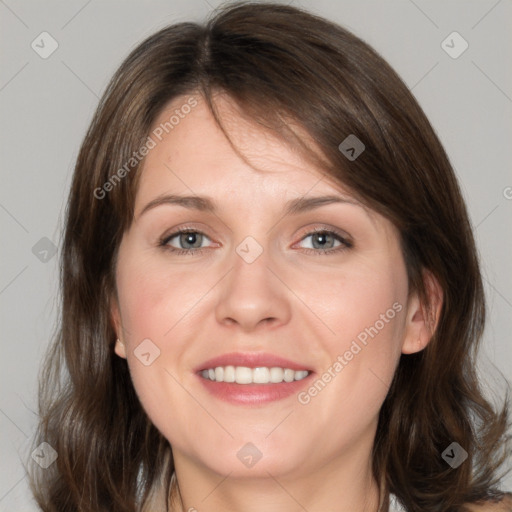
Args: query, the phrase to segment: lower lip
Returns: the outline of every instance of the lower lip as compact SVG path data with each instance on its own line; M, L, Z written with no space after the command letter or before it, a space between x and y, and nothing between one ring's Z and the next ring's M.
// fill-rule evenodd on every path
M313 375L312 371L308 376L301 380L289 382L262 384L243 384L218 382L207 379L196 373L202 384L211 394L220 399L227 402L238 405L251 405L264 404L284 399L294 394L298 394L304 387L308 385Z

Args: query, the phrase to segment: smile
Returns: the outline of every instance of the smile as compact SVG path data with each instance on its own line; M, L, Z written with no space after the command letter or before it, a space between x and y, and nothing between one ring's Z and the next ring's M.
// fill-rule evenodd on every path
M242 366L236 366L228 365L202 370L201 374L203 378L211 381L218 382L242 384L278 384L284 382L289 383L295 381L299 381L307 377L311 373L307 370L295 370L287 368L275 367L259 367L253 368Z

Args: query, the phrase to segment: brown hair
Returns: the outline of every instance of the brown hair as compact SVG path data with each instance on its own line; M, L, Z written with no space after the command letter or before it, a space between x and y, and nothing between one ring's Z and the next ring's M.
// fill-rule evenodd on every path
M417 354L403 355L381 410L373 452L373 473L387 492L393 492L408 511L460 511L465 503L497 497L498 470L506 459L508 419L508 393L504 407L497 413L484 396L476 373L476 358L485 320L484 294L475 245L465 205L448 157L418 103L391 67L363 41L337 25L299 9L279 4L240 3L226 6L204 26L183 22L163 29L140 44L121 65L104 93L78 156L68 203L61 261L62 308L59 329L41 375L40 408L41 420L36 444L45 440L58 452L58 459L48 469L32 473L33 493L44 511L140 511L169 486L173 470L171 446L146 416L133 387L126 361L114 354L115 333L110 318L110 305L115 292L114 268L122 235L131 224L140 163L133 155L145 143L155 117L171 99L196 95L204 97L222 128L215 107L214 92L224 92L237 102L241 112L321 164L328 176L353 192L361 201L393 222L399 230L411 291L417 291L427 306L429 299L424 278L427 270L440 282L444 299L438 325L428 346ZM469 453L467 461L454 470L442 459L441 453L455 441ZM366 150L352 162L337 147L351 133L363 142ZM123 167L123 177L99 200L97 191ZM322 151L315 153L293 128L290 119L310 136Z

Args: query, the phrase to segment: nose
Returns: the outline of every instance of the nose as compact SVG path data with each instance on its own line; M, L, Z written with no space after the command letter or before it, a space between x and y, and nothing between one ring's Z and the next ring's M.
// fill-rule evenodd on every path
M219 283L220 291L215 311L217 321L226 326L237 327L246 332L256 329L260 324L275 327L288 323L291 315L290 297L291 293L285 284L286 280L282 278L276 264L273 264L268 252L264 250L257 259L249 263L236 253L232 256L233 265L231 270L225 278Z

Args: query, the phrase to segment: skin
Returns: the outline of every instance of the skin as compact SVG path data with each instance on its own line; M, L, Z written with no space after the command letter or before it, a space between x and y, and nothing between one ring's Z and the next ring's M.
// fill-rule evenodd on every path
M379 412L401 355L422 350L429 342L434 326L426 322L426 311L415 294L410 293L397 230L387 219L359 204L344 187L330 180L285 144L239 116L229 97L218 96L217 105L230 136L247 161L240 159L220 130L203 102L197 95L198 105L150 151L145 160L136 199L134 221L122 239L116 269L117 296L111 312L119 338L115 347L116 355L127 359L135 389L149 417L172 445L183 511L281 511L377 511L380 491L371 474L371 452ZM269 352L303 363L321 376L366 328L373 325L395 302L403 307L308 404L300 404L296 395L270 404L243 406L226 403L207 393L192 370L207 359L228 352ZM217 204L216 214L190 209L165 203L140 213L155 197L168 194L207 195ZM159 246L159 239L185 226L198 230L197 244L204 248L202 253L179 255ZM351 202L325 205L305 213L283 215L284 204L291 199L336 194ZM314 228L339 230L354 246L332 253L342 242L328 238L323 250L312 232ZM235 248L249 235L264 249L261 255L250 264L240 257ZM150 339L160 350L159 357L146 367L133 353L143 339ZM237 457L237 452L250 441L264 456L249 469ZM158 126L186 101L179 97L164 110L153 125ZM441 306L441 293L435 279L429 279L436 319ZM177 249L191 248L179 235L167 243Z

